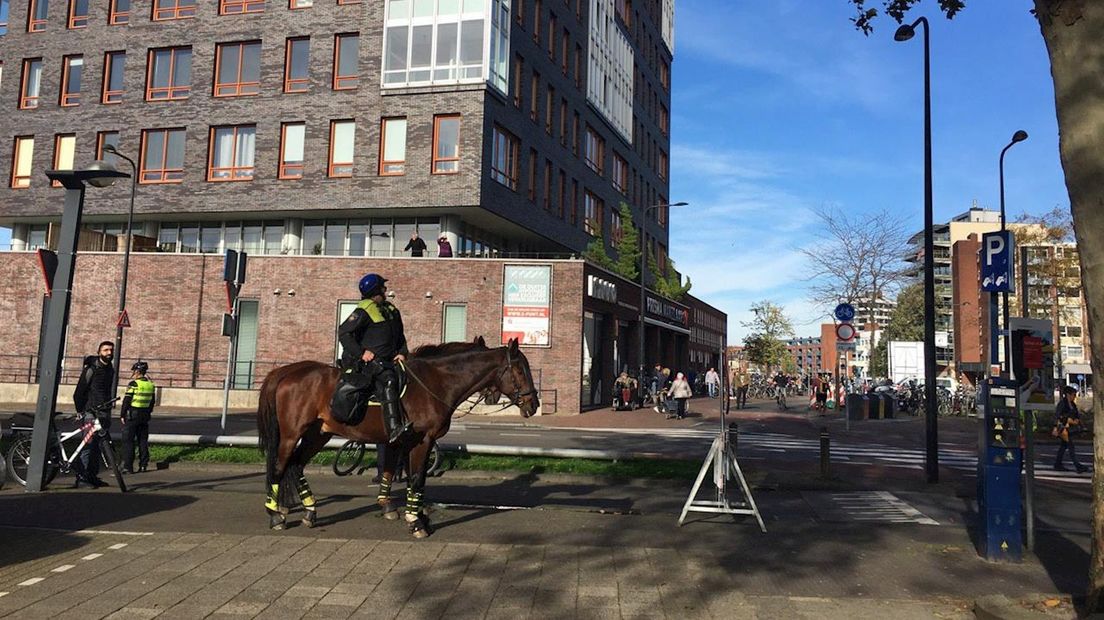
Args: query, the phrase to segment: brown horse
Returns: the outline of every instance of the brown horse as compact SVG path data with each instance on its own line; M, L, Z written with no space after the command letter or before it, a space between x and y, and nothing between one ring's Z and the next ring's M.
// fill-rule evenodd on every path
M534 414L540 404L528 362L515 339L505 346L489 350L481 337L472 342L426 345L415 350L407 361L407 387L400 400L415 431L384 451L384 470L377 499L386 518L397 519L397 510L391 500L390 489L401 451L407 453L409 468L405 518L415 538L429 536L428 523L420 509L425 485L425 465L432 445L449 431L452 415L461 403L476 392L502 393L526 418ZM312 528L316 519L316 503L302 471L306 463L335 435L366 443L383 443L388 440L378 405L370 405L363 421L351 427L332 418L329 404L341 370L319 362L302 361L271 370L261 386L257 416L260 444L266 455L266 505L272 529L284 529L287 509L300 502L306 511L302 524Z

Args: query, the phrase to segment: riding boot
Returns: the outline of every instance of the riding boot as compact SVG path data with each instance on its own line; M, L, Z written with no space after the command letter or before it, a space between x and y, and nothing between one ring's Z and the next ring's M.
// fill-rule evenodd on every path
M403 421L397 388L393 382L389 381L384 386L381 405L384 424L389 436L388 443L394 443L412 429L412 423Z

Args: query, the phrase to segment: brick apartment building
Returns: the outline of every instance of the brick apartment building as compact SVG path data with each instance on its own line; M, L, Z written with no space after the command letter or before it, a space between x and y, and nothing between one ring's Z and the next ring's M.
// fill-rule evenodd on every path
M215 296L208 274L226 248L249 252L257 286L254 327L257 333L288 334L278 299L320 305L288 316L302 321L335 316L360 272L381 270L399 290L436 291L445 276L478 291L487 281L503 287L505 263L576 256L597 236L611 251L621 229L618 205L625 201L644 228L646 246L666 266L669 224L668 203L673 0L386 0L114 0L97 3L21 0L4 3L8 21L0 27L0 60L7 69L0 100L12 120L0 137L12 146L0 152L0 167L11 174L0 194L0 224L13 230L5 271L25 268L19 253L54 244L62 197L41 171L78 167L102 158L128 171L130 164L102 151L109 144L136 162L135 250L156 249L160 255L133 254L130 297L187 289L178 304L207 304ZM576 377L561 385L558 371L544 376L556 390L582 392L581 377L600 371L595 387L619 366L637 367L635 348L622 345L641 329L635 295L621 295L618 307L593 309L591 363L579 349L587 331L584 306L609 303L584 293L590 268L579 261L554 262L553 298L578 307L576 343L560 360ZM689 364L693 318L724 316L713 309L691 315L686 306L648 296L648 352L677 366ZM128 183L88 192L82 250L121 250L130 193ZM501 312L501 290L495 304L445 314L445 304L403 310L427 341L460 332L496 340L505 330L478 323L476 314ZM101 314L119 291L110 256L95 255L78 266L79 286L101 285L100 296L77 295L73 323L98 319L97 337L114 323ZM476 273L427 259L398 259L416 231L437 254L435 239L445 237L459 258L495 258ZM256 361L282 362L298 355L325 360L332 329L328 319L282 355L259 348L251 353ZM194 335L192 353L167 345L185 364L200 365L209 343ZM560 406L566 412L609 400L603 391ZM40 303L37 281L10 292L29 297L30 309ZM204 334L210 329L206 315L175 327ZM342 276L342 286L312 287L329 271ZM159 322L165 311L145 317L128 308L132 321ZM77 329L70 338L71 351L88 348ZM34 353L35 329L15 354ZM479 301L477 297L456 292L447 299Z

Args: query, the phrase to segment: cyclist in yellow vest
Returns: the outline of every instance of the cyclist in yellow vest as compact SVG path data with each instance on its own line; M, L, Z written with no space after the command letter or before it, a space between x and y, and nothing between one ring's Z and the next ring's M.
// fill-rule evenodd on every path
M135 441L138 441L139 463L139 472L146 472L149 460L149 450L148 446L149 424L154 406L155 387L152 381L147 377L148 363L140 360L132 366L132 377L126 389L121 406L121 417L124 424L123 443L123 461L125 473L132 473L135 455Z
M388 443L394 443L412 428L409 422L404 424L399 400L397 364L402 362L409 353L399 310L386 299L386 279L375 273L364 275L358 285L363 299L339 328L339 341L343 348L341 366L347 371L360 372L372 379L375 387L375 393L381 404L384 424L389 435Z

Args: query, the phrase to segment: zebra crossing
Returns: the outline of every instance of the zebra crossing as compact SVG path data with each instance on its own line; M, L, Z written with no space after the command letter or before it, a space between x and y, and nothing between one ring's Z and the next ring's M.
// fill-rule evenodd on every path
M854 465L873 465L918 470L924 470L925 452L921 449L902 448L876 444L846 444L833 441L831 448L831 461ZM820 447L818 439L805 439L779 433L740 432L738 441L740 453L801 454L800 458L818 459ZM943 447L939 452L940 466L963 472L967 476L976 476L977 456L973 449ZM1038 480L1085 485L1091 485L1091 476L1070 471L1063 472L1053 470L1049 456L1041 458L1037 454L1034 477ZM601 429L607 431L630 434L643 434L673 438L712 440L716 435L716 429ZM588 429L589 433L598 429Z

